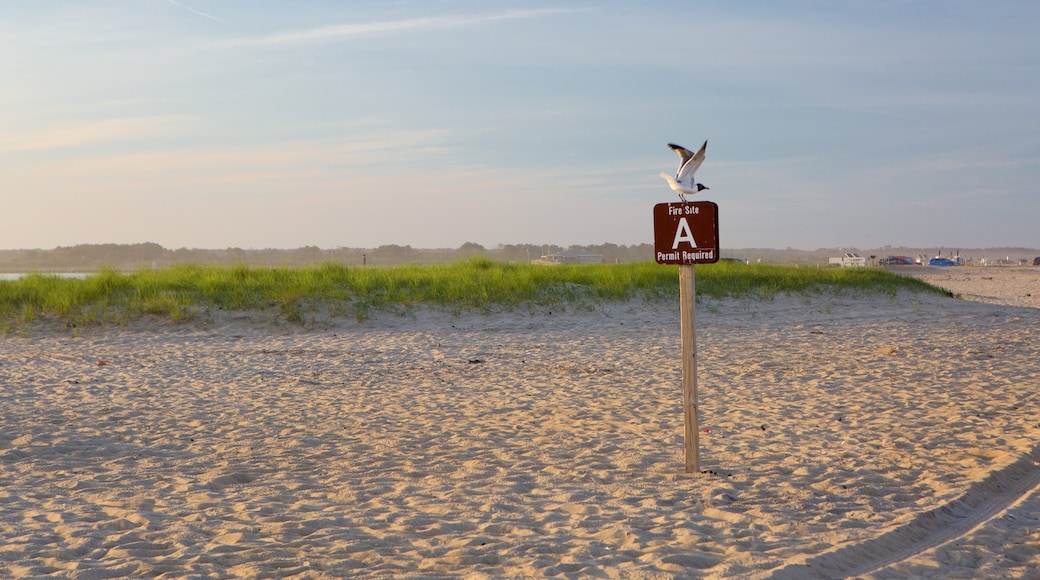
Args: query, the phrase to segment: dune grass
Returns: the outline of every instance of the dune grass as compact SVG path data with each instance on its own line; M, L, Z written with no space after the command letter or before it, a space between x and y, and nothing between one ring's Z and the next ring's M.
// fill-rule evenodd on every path
M452 264L382 268L349 267L333 264L302 268L217 267L186 265L163 269L123 273L109 269L81 280L34 273L14 281L0 281L0 323L7 332L45 316L71 324L124 323L147 314L175 320L190 319L209 309L242 310L277 310L289 321L305 323L308 313L322 306L331 314L353 315L362 321L373 308L401 308L424 303L456 310L509 308L524 304L587 306L601 300L666 300L678 295L677 268L649 262L612 265L563 265L554 267L498 262L480 257ZM894 295L900 289L922 292L943 292L920 281L876 269L813 268L722 263L695 267L698 296L727 297L752 297L766 299L778 293L862 292Z

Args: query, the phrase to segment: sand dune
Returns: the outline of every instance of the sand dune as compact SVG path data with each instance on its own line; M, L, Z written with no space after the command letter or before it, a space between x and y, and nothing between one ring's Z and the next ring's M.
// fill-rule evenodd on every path
M133 328L82 332L78 337L40 327L27 337L5 336L0 357L0 576L88 578L147 576L339 578L343 577L470 578L535 577L669 578L792 577L1027 577L1040 567L1040 411L1040 309L904 293L902 296L781 296L771 301L705 299L697 307L702 474L683 473L678 306L632 302L577 312L530 310L457 316L423 309L404 315L382 314L363 323L345 319L303 331L250 318L176 326L146 320ZM947 276L997 276L997 269L966 269Z
M963 299L994 304L1040 308L1040 267L929 267L893 267L893 271L916 277L933 285L948 289Z

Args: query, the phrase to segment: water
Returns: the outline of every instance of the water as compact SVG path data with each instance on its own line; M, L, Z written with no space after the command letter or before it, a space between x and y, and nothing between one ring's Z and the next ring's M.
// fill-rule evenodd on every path
M84 279L93 274L89 273L73 273L56 272L52 273L41 273L46 276L52 276L61 278L80 279ZM28 273L0 273L0 281L11 281L18 280L28 275Z

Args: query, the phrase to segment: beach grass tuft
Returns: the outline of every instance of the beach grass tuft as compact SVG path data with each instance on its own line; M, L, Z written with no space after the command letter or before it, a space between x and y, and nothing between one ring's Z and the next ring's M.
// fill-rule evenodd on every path
M503 262L477 257L464 261L439 265L413 265L384 268L349 267L331 263L313 267L287 268L182 265L160 270L143 270L127 273L106 269L80 280L36 273L12 281L0 281L0 321L7 332L45 316L72 324L122 324L149 314L177 321L190 319L210 309L239 310L277 310L287 321L301 323L321 304L331 313L351 313L362 321L374 309L398 309L427 304L454 310L512 308L524 304L587 307L603 300L620 301L632 299L667 300L678 295L677 266L664 266L651 262L616 264L549 266ZM696 289L699 296L767 299L779 293L857 292L895 295L898 291L943 292L921 281L872 268L850 269L722 263L696 266Z

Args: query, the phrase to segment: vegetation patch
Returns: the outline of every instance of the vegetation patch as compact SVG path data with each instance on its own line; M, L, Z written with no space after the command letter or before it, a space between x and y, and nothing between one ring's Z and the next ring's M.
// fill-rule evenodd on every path
M417 305L431 305L454 310L512 308L523 304L546 305L570 305L579 309L599 301L623 301L635 298L653 301L671 300L678 295L678 267L647 262L616 264L547 266L496 261L480 257L448 264L386 267L351 267L334 264L298 268L232 267L186 265L157 270L147 269L129 273L106 269L80 280L36 273L11 281L0 281L0 326L9 332L43 317L59 319L69 325L122 324L148 314L176 321L188 320L210 309L239 310L279 310L287 322L304 323L308 312L319 308L334 314L351 314L362 321L373 309L402 310ZM941 293L945 291L915 279L871 268L846 269L723 263L696 266L696 289L699 296L769 299L778 293L867 293L893 295L900 291Z

